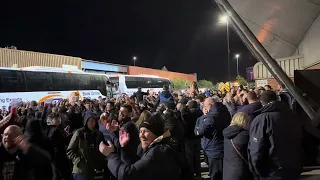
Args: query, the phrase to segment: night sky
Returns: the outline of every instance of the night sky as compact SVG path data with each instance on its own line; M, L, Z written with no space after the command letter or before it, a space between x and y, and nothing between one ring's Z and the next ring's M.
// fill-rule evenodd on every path
M198 79L206 79L214 81L227 80L227 51L226 26L218 24L220 14L215 4L210 0L99 0L75 1L67 0L45 1L8 1L1 6L2 23L0 37L0 47L14 45L19 49L75 56L85 59L121 64L133 64L132 56L138 56L137 66L149 67L159 69L165 65L168 70L188 73L198 73ZM232 77L236 77L236 62L234 55L240 52L240 73L245 76L245 68L255 65L256 61L235 33L230 29L231 69Z

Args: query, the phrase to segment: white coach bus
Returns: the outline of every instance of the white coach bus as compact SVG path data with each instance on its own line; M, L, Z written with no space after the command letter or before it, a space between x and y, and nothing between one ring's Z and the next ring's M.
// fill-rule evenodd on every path
M85 98L96 99L100 96L103 97L112 97L111 87L110 82L107 76L103 75L88 73L78 70L69 70L60 68L40 67L29 67L25 68L0 68L0 106L4 106L8 107L12 101L19 102L37 101L38 103L47 102L57 102L61 100L70 98L71 94L79 96L80 100Z
M108 75L109 80L110 79L111 83L116 85L116 87L113 86L112 89L114 97L118 97L122 94L124 93L130 96L134 94L134 92L136 92L138 87L142 87L142 91L147 92L149 89L149 92L154 93L158 93L162 91L164 85L168 85L170 89L171 85L170 80L166 78L162 78L158 76L142 75Z

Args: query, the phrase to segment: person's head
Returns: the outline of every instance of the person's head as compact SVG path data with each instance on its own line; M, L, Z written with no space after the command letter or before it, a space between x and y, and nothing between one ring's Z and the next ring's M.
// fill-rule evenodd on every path
M35 101L31 101L30 106L32 107L36 107L37 106L37 102Z
M258 99L257 94L253 91L251 91L247 93L247 95L246 99L247 99L249 104L253 103L257 101L258 101Z
M278 87L280 91L280 92L286 89L286 86L283 84L279 84Z
M236 113L232 119L231 124L230 122L230 126L238 126L245 129L246 128L249 121L249 116L246 114L242 112L237 112L239 113Z
M197 101L192 100L188 102L188 108L190 109L194 109L198 108L198 104Z
M176 104L174 102L170 101L166 103L165 104L166 110L170 109L171 110L175 110L176 106Z
M156 138L160 136L164 133L165 125L164 119L162 115L159 113L154 113L156 114L152 114L151 117L148 118L143 121L140 125L140 131L139 135L141 143L141 145L143 149L147 149Z
M61 123L61 116L60 118L59 114L53 114L49 116L48 119L49 120L51 125L55 126L59 126Z
M120 107L119 114L119 121L124 121L122 120L130 119L132 116L132 106L128 104L124 104Z
M144 110L140 115L138 121L137 120L136 124L139 128L140 124L141 124L147 119L151 117L151 112L147 110Z
M87 100L83 100L85 101L83 102L86 109L91 109L91 101L89 99L85 99Z
M137 88L139 93L140 92L142 91L142 88L140 87Z
M106 109L106 105L104 104L99 104L99 107L100 111L104 112Z
M182 103L178 103L176 107L177 110L179 111L183 110L186 106L186 104Z
M96 115L92 113L88 113L84 118L84 122L85 128L90 129L88 130L92 131L97 128L97 119Z
M106 106L106 110L108 111L112 111L110 110L114 109L114 102L110 101L109 101Z
M209 97L205 99L203 106L203 113L206 114L207 114L212 106L215 102L215 100L211 97Z
M255 89L254 91L259 99L260 95L261 97L261 91L259 89Z
M5 112L7 111L6 106L2 106L2 111Z
M163 87L163 91L169 91L169 86L168 85L164 85Z
M100 123L105 127L106 127L108 123L109 125L113 122L111 121L114 120L116 121L117 119L117 115L113 113L107 114L109 113L102 113L100 117Z
M266 90L264 88L264 87L259 87L260 94L261 93Z
M278 98L275 92L273 91L264 91L261 95L261 102L263 106L273 102L278 101Z
M16 152L17 150L17 146L15 145L15 141L17 137L22 135L23 133L21 128L20 127L15 125L10 125L12 126L8 126L4 131L2 139L2 143L4 147L7 151L8 153L12 153L12 154Z
M265 85L264 88L266 90L272 90L271 86L269 85Z
M199 95L198 96L197 95L195 99L196 101L196 102L200 104L202 101L203 103L203 97Z
M53 113L57 114L59 111L58 107L54 107L51 109L52 113Z

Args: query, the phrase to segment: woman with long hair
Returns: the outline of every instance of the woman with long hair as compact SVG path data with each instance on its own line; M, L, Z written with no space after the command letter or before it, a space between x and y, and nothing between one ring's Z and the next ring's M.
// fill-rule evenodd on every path
M235 114L230 124L223 132L224 138L224 150L223 173L223 180L253 180L253 174L250 172L247 159L248 157L247 151L249 139L249 133L246 128L249 121L249 116L244 113L240 112Z

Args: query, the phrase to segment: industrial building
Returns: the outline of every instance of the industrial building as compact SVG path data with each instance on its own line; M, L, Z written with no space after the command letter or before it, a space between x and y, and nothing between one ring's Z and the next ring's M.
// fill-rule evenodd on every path
M165 78L172 79L174 78L187 80L188 81L197 81L197 74L188 74L175 72L171 72L166 70L160 70L148 68L115 64L83 59L79 57L75 57L44 53L28 51L14 49L0 48L0 67L13 67L18 68L22 67L37 66L56 67L60 68L77 69L82 70L86 72L104 74L109 74L107 75L116 74L141 75L141 74L150 75L154 75Z

